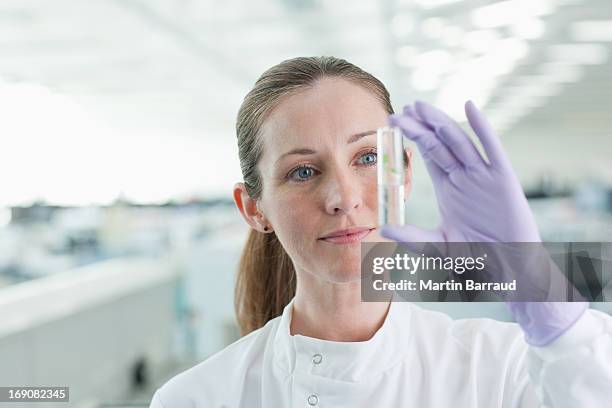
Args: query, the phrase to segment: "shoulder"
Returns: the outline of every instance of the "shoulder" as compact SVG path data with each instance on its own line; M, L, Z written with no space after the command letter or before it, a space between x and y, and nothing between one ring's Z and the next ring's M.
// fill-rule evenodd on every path
M156 392L151 403L151 408L175 408L205 406L224 406L231 394L242 388L246 372L256 369L260 364L266 345L276 331L279 319L278 317L269 321L265 326L250 333L193 367L174 376L159 388Z
M417 331L411 337L424 370L428 370L432 367L445 368L439 372L456 373L457 378L465 377L477 382L488 385L488 393L521 393L528 384L529 346L525 341L521 328L515 323L498 321L490 318L475 318L453 319L442 312L426 310L415 304L410 304L411 314L410 328Z
M444 345L471 353L477 351L486 350L488 354L505 353L511 350L521 353L527 352L527 345L524 340L522 331L516 323L499 321L488 318L475 318L453 319L449 316L441 312L424 309L414 303L406 303L405 307L410 309L411 325L418 327L423 336L416 336L426 341L432 341L439 346Z

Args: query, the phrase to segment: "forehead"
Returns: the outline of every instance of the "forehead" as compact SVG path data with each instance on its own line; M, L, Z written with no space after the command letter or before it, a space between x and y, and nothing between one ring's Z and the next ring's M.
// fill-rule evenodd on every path
M262 127L261 135L264 148L264 156L281 154L288 148L299 146L311 146L327 142L345 141L351 135L385 125L388 114L380 100L367 88L344 79L332 78L325 78L320 80L312 87L283 98L265 121Z

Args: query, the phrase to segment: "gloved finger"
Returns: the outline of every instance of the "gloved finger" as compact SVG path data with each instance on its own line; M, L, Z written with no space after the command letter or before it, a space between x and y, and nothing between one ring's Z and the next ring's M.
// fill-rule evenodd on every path
M417 252L421 252L424 250L425 244L433 242L444 242L444 236L439 230L427 230L411 225L385 225L380 229L380 234L384 237L404 244L410 251Z
M465 112L470 125L480 140L482 144L491 165L499 169L504 168L508 168L510 163L509 159L506 154L500 140L485 117L476 107L472 101L468 101L465 105Z
M442 111L433 106L419 100L415 104L415 110L418 115L433 128L435 129L437 134L463 164L467 166L474 167L487 164L475 147L473 142L456 121ZM443 135L439 133L439 129L444 126L449 130Z
M461 167L461 165L444 144L434 133L412 118L408 116L398 115L390 115L389 120L390 124L397 126L401 129L405 136L416 143L422 155L425 160L431 159L434 163L438 165L439 169L446 173L450 173L455 170ZM430 171L432 178L441 176L435 169L433 175Z
M418 117L415 112L413 107L409 104L403 107L403 114L408 116L412 116L413 118L417 119Z
M421 153L425 166L433 182L434 187L439 186L444 177L447 177L447 173L436 163L430 155L428 155L425 149L421 144L417 143L417 147ZM390 125L394 126L398 126L395 120L392 116L396 116L392 114L389 118ZM435 138L435 135L432 134L431 137ZM405 131L401 131L405 134Z
M443 177L446 177L446 173L434 162L430 156L424 154L421 146L418 143L417 146L420 152L428 172L434 183L435 187ZM397 126L395 116L401 116L399 115L389 115L389 124L392 126ZM405 134L403 130L401 131Z
M451 151L463 164L467 168L476 168L480 166L485 166L486 164L472 142L463 132L458 131L455 127L451 127L447 125L442 125L436 129L436 133Z
M448 177L446 173L440 168L438 164L433 161L431 157L424 155L422 148L418 146L420 152L424 163L427 170L433 182L434 187L438 186L441 181L444 177Z
M380 231L380 235L386 238L399 242L444 242L443 234L438 230L429 230L411 225L401 225L385 224Z
M432 105L422 101L416 101L414 105L414 109L417 115L430 125L435 128L440 126L445 125L453 126L460 130L462 130L458 123L449 116L446 113Z
M411 117L420 123L427 128L431 130L435 129L429 124L422 119L411 105L405 105L403 109L403 114Z

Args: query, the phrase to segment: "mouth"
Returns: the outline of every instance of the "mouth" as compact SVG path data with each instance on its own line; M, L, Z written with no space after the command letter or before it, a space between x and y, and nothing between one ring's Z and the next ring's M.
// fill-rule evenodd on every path
M348 229L338 230L324 236L318 239L320 240L334 244L351 244L360 242L364 238L375 228L361 227L354 227Z

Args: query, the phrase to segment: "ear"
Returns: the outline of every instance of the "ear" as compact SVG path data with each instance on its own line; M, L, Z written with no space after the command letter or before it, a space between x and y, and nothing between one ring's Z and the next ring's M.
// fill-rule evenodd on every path
M260 232L265 233L272 232L272 228L268 223L264 215L260 210L257 204L257 200L250 197L243 182L240 182L235 184L233 192L233 196L235 203L246 222L254 229ZM263 229L267 227L267 231Z
M406 147L405 150L407 161L408 163L405 169L405 196L407 199L410 195L413 183L413 176L412 172L413 166L413 152L410 147Z

